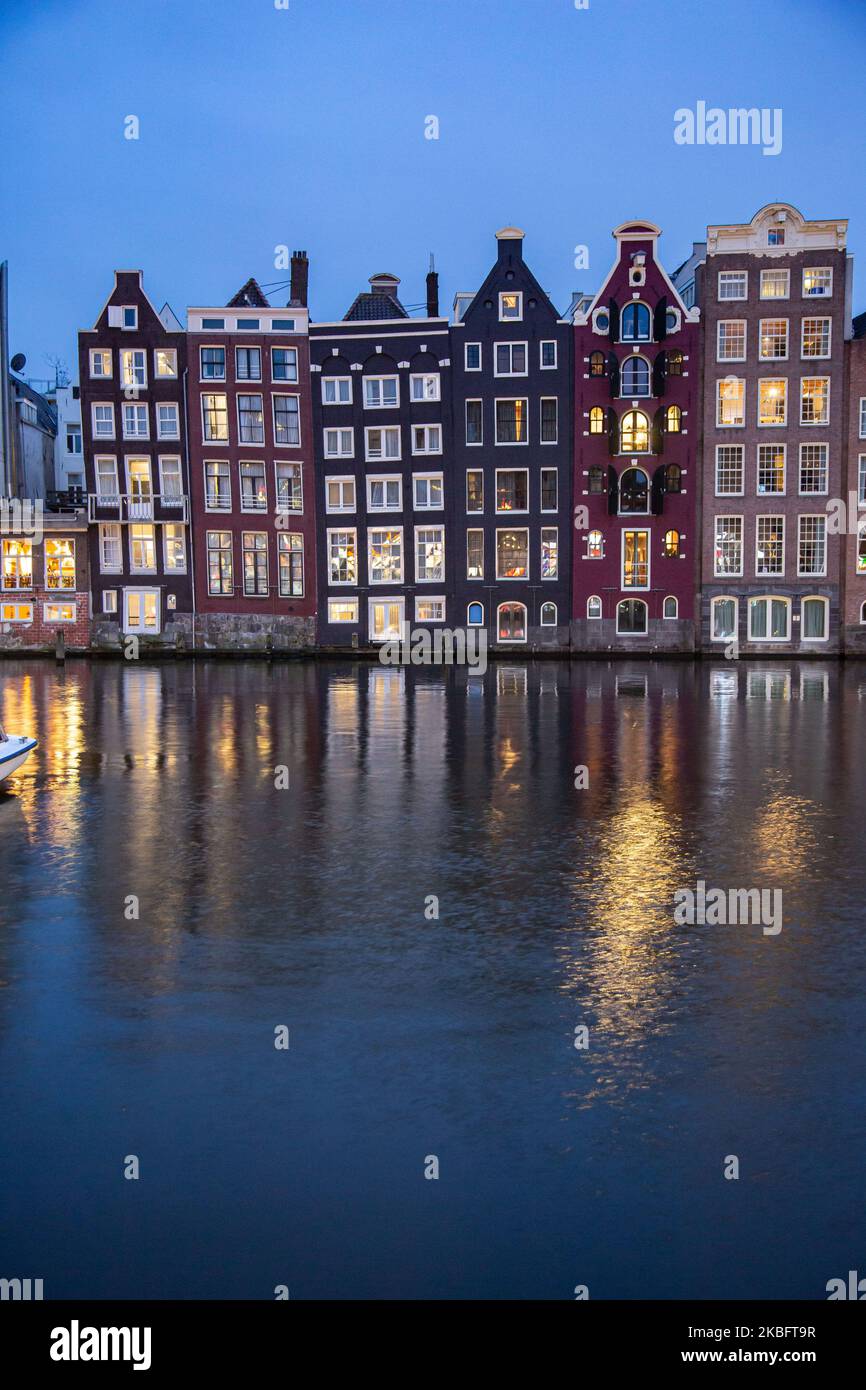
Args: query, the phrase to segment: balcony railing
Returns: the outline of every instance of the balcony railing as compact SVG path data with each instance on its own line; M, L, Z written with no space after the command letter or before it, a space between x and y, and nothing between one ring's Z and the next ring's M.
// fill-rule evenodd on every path
M91 493L88 497L88 519L92 522L103 522L118 521L124 524L155 521L187 523L189 514L188 496L184 494L160 494L148 496L139 494L99 494Z

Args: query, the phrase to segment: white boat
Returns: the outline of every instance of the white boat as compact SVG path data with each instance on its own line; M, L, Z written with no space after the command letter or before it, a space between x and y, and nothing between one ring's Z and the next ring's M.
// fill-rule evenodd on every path
M20 768L37 745L37 740L23 735L7 735L0 725L0 782Z

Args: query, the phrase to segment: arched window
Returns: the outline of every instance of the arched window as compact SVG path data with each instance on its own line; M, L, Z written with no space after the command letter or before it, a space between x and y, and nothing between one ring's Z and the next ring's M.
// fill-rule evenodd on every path
M648 417L641 411L632 410L625 413L622 418L620 437L620 452L625 453L634 453L649 452L650 444L650 430Z
M590 356L589 362L590 374L591 377L602 377L606 375L606 362L605 355L600 351L595 351Z
M677 349L668 352L667 357L667 374L670 376L681 376L683 372L683 352Z
M735 637L737 628L737 599L725 597L718 597L712 600L711 611L711 636L713 641L730 641Z
M679 555L680 545L680 536L677 530L672 529L665 532L664 543L664 553L667 558L674 558Z
M647 398L650 394L650 370L649 363L642 357L634 356L624 360L621 370L621 397Z
M590 596L587 600L587 618L593 620L601 619L602 615L602 604L599 596Z
M498 640L505 642L526 642L526 607L521 603L509 602L500 605L497 612L497 618Z
M629 468L622 474L619 482L620 514L646 514L649 510L650 488L648 475L642 468Z
M590 434L597 434L603 433L605 429L605 411L599 407L593 407L590 412Z
M650 341L651 319L648 307L641 303L630 303L623 309L620 321L620 341Z
M473 602L468 605L467 614L467 623L471 626L482 626L484 622L484 612L483 605L479 602Z
M588 490L591 495L596 495L603 494L605 490L605 470L597 465L593 465L588 471Z
M644 601L635 599L628 599L620 602L617 607L617 621L616 630L618 634L629 635L645 635L647 631L647 606Z
M552 602L545 602L541 607L540 621L542 626L555 626L557 621L557 610L556 605Z
M666 427L668 433L678 433L681 429L681 410L679 406L672 405L667 408L666 419Z
M603 535L600 530L591 530L587 536L587 547L586 558L595 559L599 559L603 558L604 552L604 546Z
M678 601L676 597L672 596L668 596L664 598L663 611L663 619L676 619L678 616Z
M828 618L829 600L823 597L816 596L803 598L801 608L801 640L822 641L827 640L828 634Z
M670 494L679 494L682 490L682 472L680 466L676 464L668 464L665 469L665 491Z

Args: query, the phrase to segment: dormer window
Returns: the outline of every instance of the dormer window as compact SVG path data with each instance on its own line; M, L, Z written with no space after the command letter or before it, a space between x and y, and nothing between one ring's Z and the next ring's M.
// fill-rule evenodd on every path
M137 328L137 307L133 306L122 306L122 327L127 330L131 329L133 330Z
M523 297L522 292L511 291L499 293L499 321L518 321L523 319Z
M773 247L783 246L785 243L785 230L784 226L775 226L768 229L768 246Z

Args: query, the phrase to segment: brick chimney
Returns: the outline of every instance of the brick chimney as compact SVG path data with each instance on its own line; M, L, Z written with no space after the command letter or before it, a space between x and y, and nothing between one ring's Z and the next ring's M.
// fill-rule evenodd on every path
M434 268L434 258L431 252L430 259L430 268L426 277L427 316L431 318L437 318L439 313L438 274Z
M296 251L292 253L291 262L290 297L289 305L297 307L307 307L308 301L308 291L309 263L306 251Z

